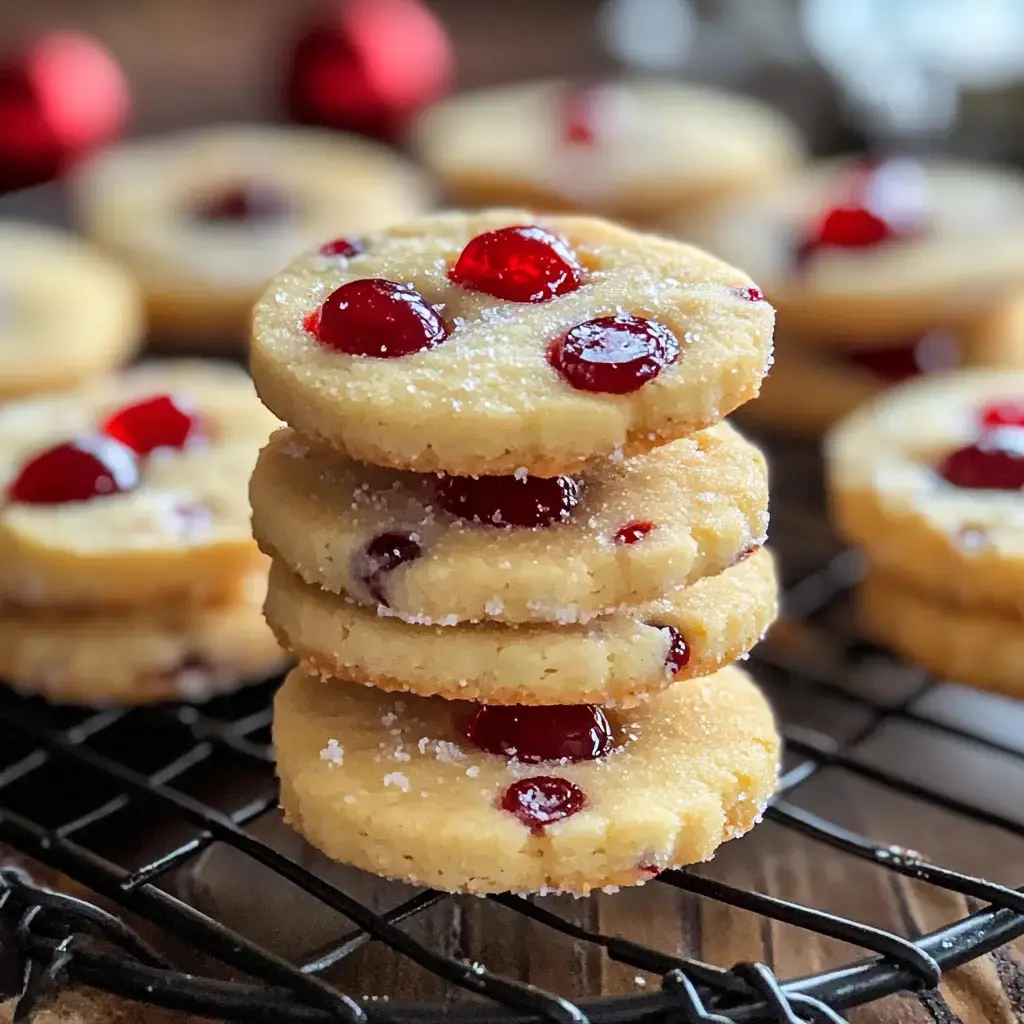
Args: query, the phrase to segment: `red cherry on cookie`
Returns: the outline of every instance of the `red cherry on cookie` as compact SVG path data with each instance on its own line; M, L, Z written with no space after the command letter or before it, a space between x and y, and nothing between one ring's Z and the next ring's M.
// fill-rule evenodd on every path
M324 346L346 354L381 358L397 358L440 345L448 337L448 327L423 296L410 286L376 278L351 281L332 292L321 306L318 319L309 314L303 324Z
M251 182L233 185L203 198L193 205L192 214L196 219L210 223L231 222L255 222L280 220L293 212L294 205L287 196L273 186L258 182Z
M991 428L1003 426L1024 427L1024 399L1010 399L992 403L982 409L981 414L981 423L984 428Z
M535 834L541 834L546 826L574 815L586 806L586 796L578 786L564 778L548 776L537 776L516 781L503 792L500 802L501 808L513 814Z
M349 258L365 251L365 246L358 239L337 238L322 245L318 250L321 256Z
M539 527L570 520L581 494L581 483L570 477L543 478L530 476L462 477L445 475L438 480L435 492L438 503L448 511L462 518L497 526Z
M662 631L668 634L669 640L669 646L665 659L666 671L673 676L682 670L689 662L691 654L690 649L681 631L674 626L658 626Z
M25 464L9 488L8 497L11 502L45 505L52 505L89 500L135 489L139 480L138 458L131 449L111 438L89 437L58 445L39 454Z
M948 482L959 488L969 489L1017 491L1024 487L1024 427L997 427L984 434L975 444L963 447L947 456L938 467L939 474Z
M542 228L535 226L513 226L479 234L468 242L448 275L452 282L467 289L485 293L508 301L538 303L576 290L582 281L583 267L565 240Z
M101 425L101 433L121 442L142 457L159 448L181 449L205 437L205 425L202 418L182 407L181 403L171 395L158 395L126 406L109 416Z
M354 573L374 600L386 607L390 606L386 590L389 576L401 566L416 560L422 555L422 548L417 536L409 533L394 531L378 535L369 542L357 558Z
M607 755L614 745L612 728L603 710L595 705L534 706L516 705L481 705L465 728L468 740L482 750L530 763L567 760L573 762L596 759Z
M621 527L614 536L614 543L621 545L631 545L640 541L656 528L656 524L649 521L633 521Z
M615 394L626 394L637 390L678 359L680 352L680 345L674 333L658 321L623 314L595 319L575 326L549 348L548 361L573 388L584 391Z

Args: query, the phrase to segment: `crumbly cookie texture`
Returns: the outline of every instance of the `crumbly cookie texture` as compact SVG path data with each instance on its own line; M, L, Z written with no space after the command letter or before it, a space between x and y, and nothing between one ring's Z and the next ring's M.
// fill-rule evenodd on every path
M713 204L696 217L686 213L674 225L676 233L728 260L736 260L757 279L779 311L784 329L814 340L836 339L851 345L875 345L879 339L894 338L977 314L999 297L1018 288L1024 271L1024 176L1013 170L962 161L935 159L920 163L925 227L918 237L860 249L831 249L819 252L802 268L796 269L796 246L828 209L843 200L848 178L855 165L847 160L822 162L772 190Z
M380 611L417 624L448 626L468 621L572 623L661 598L665 592L726 568L751 547L763 544L767 527L767 473L762 454L725 423L629 459L596 461L582 479L582 496L570 522L534 528L504 528L463 519L437 505L435 475L397 472L346 460L329 446L308 441L289 429L277 431L259 457L250 485L253 532L262 550L282 561L307 582L366 604L377 604L364 575L368 545L381 535L400 534L413 540L421 553L378 580L388 606ZM614 537L621 527L642 519L655 527L637 543L617 544Z
M756 395L770 362L774 312L766 302L743 298L753 283L746 275L689 246L636 233L597 219L567 216L538 218L520 209L438 214L365 238L365 252L343 260L307 254L271 281L256 308L251 361L256 388L269 409L305 435L323 439L358 460L423 472L442 470L455 474L511 474L521 468L541 477L574 471L591 456L637 451L715 423ZM365 277L408 283L439 308L452 331L436 348L392 359L349 355L324 347L302 324L338 286ZM489 230L535 223L565 238L586 268L580 288L541 303L510 303L453 284L446 275L469 240ZM634 392L621 395L574 390L547 361L547 348L574 326L596 318L624 313L655 319L673 330L682 348L678 359Z
M744 655L756 644L776 616L776 585L771 554L764 548L733 567L640 608L580 625L552 626L537 624L511 627L495 624L447 627L416 626L385 616L302 582L281 563L273 565L266 607L267 619L284 646L296 654L307 669L331 677L358 680L378 688L496 704L548 704L589 703L627 707L679 680L708 675ZM666 666L673 636L665 626L678 630L686 644L689 659L678 673Z
M460 733L456 720L469 708L456 702L407 695L400 697L359 686L334 685L294 669L275 698L274 734L282 804L288 822L325 855L378 874L445 890L477 892L564 890L582 894L604 886L640 884L659 868L708 860L721 842L746 832L758 819L775 785L780 745L768 704L743 672L729 667L709 677L675 684L637 708L614 715L622 746L597 762L524 764L475 749ZM503 791L516 780L538 775L561 776L581 788L587 801L582 810L535 833L499 806Z
M0 679L24 693L40 694L53 701L89 704L142 704L169 700L200 701L269 677L284 668L288 661L260 613L266 589L266 575L261 572L252 574L221 604L200 607L170 604L111 611L49 612L6 608L0 618Z
M755 101L711 89L656 79L628 78L581 97L587 109L593 139L580 145L565 140L565 108L579 88L568 80L546 80L461 93L431 107L414 126L413 141L419 155L444 184L446 192L466 207L515 202L540 210L588 209L630 221L649 220L670 208L696 209L714 196L764 183L790 172L804 156L799 131L776 111Z
M20 222L0 221L0 401L35 393L67 388L90 376L110 370L130 356L142 335L142 311L137 287L131 276L96 250L66 232Z
M964 489L948 484L933 468L946 455L979 439L981 411L992 402L1019 401L1024 392L1024 372L973 370L935 376L900 386L841 422L826 439L826 458L833 516L840 533L851 542L863 546L879 568L945 600L967 605L988 605L1024 611L1024 504L1018 491Z
M1021 670L1024 660L1024 618L985 608L969 609L940 603L935 598L878 571L868 573L858 593L858 608L861 625L866 635L918 663L941 678L1018 697L1024 696L1024 681Z
M128 267L142 284L154 326L167 331L210 331L245 328L252 304L268 279L297 253L341 235L365 232L415 215L428 206L430 194L421 172L390 150L354 136L296 127L224 125L142 140L135 140L107 149L81 167L72 180L80 220L85 232ZM291 206L285 217L206 223L192 213L193 204L227 189L251 185L274 193Z
M277 422L260 404L245 373L229 364L181 361L167 364L149 363L65 395L20 401L0 407L0 490L6 491L26 461L47 448L95 431L105 416L130 403L153 395L170 394L199 411L213 432L210 442L180 451L158 452L144 461L139 487L129 492L55 506L8 502L0 506L0 601L23 606L48 607L127 605L186 598L196 602L216 599L261 562L250 531L246 483L259 449Z

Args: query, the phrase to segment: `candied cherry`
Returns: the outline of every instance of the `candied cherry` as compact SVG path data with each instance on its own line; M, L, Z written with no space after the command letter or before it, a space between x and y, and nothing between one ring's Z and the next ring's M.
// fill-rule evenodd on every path
M631 545L641 540L656 529L656 524L649 521L634 521L621 526L614 536L614 543L621 545Z
M101 425L100 432L119 441L143 457L158 448L182 449L206 437L206 426L202 418L182 407L182 402L169 395L157 395L125 406L108 417Z
M501 808L513 814L536 835L541 834L546 826L574 815L586 806L586 795L578 786L564 778L549 776L536 776L516 781L503 792L500 801Z
M258 182L249 182L229 186L216 193L200 198L192 207L193 216L199 220L212 223L227 222L253 222L279 220L293 213L293 204L287 196L272 186Z
M465 728L466 737L477 747L490 753L513 757L522 762L561 761L579 762L603 757L612 749L614 741L612 728L603 710L595 705L528 706L524 705L481 705Z
M375 537L366 545L358 559L355 574L376 602L384 606L389 606L386 590L388 578L399 567L414 561L422 555L422 548L417 536L409 533L395 531L381 534Z
M504 476L462 477L445 475L438 480L435 492L438 503L452 514L481 523L503 527L539 527L570 520L581 495L580 482L568 476L548 478L528 476Z
M981 411L981 425L986 429L1004 426L1019 427L1024 427L1024 399L1008 399L985 406Z
M671 676L678 674L690 661L691 651L682 633L678 628L671 626L661 626L655 624L655 627L668 634L669 645L665 658L666 672Z
M115 439L103 437L89 437L57 445L37 455L25 464L9 488L8 497L11 502L44 505L52 505L83 501L133 490L139 483L138 458L132 450Z
M665 325L654 320L623 314L598 318L576 325L550 347L547 360L573 388L583 391L616 394L632 393L659 375L662 370L676 361L680 354L680 344L674 333Z
M305 318L304 327L324 346L347 354L380 358L398 358L440 345L448 337L448 327L436 311L419 292L407 285L376 278L352 281L341 286L331 293L319 309Z
M946 481L959 488L989 490L1018 490L1024 487L1024 428L1011 426L992 428L982 435L974 444L963 447L949 454L939 465L938 472Z
M472 238L466 245L448 275L452 282L466 289L481 292L512 302L539 303L576 290L582 281L583 267L565 240L539 226L512 226L483 233Z
M322 244L318 250L320 255L330 257L352 257L365 252L365 245L357 239L338 238Z

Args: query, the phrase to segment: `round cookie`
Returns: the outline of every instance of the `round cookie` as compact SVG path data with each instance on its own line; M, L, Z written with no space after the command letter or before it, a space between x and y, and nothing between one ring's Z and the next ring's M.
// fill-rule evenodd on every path
M0 408L0 488L8 498L0 507L0 602L29 607L132 606L155 601L186 600L197 602L216 600L262 561L250 532L247 482L259 449L277 422L259 403L244 372L228 364L202 361L146 364L65 395L19 401ZM98 480L109 492L123 473L127 488L119 493L100 493L89 500L31 502L19 493L19 482L38 457L70 442L99 452L111 469ZM171 396L180 410L188 410L198 434L181 449L164 448L136 457L124 446L100 437L100 426L113 414L154 396ZM58 453L46 486L76 477L82 470L77 460L69 471L66 458ZM32 489L42 486L36 470ZM183 417L172 413L172 428Z
M758 186L791 172L803 157L803 145L796 128L778 112L751 99L675 81L639 78L603 83L548 80L508 85L457 95L432 106L414 126L413 145L455 203L469 207L514 203L545 211L582 209L629 221L648 221L673 207L697 208L714 196Z
M269 277L283 267L296 253L340 236L372 230L417 214L429 204L429 191L420 172L390 150L353 136L296 127L223 125L126 143L107 149L78 169L73 180L79 218L85 232L129 267L141 283L154 327L171 336L225 333L241 337L248 330L251 307Z
M537 220L524 211L498 210L474 214L442 213L366 238L364 251L345 259L328 259L315 253L302 257L271 281L256 309L251 364L257 390L268 407L303 434L324 439L356 459L421 472L442 470L454 474L511 474L520 468L544 477L570 472L591 456L642 450L713 424L756 394L770 361L774 313L745 275L695 249L590 218L564 216ZM308 328L318 309L339 286L370 278L411 285L437 313L434 326L449 333L432 347L396 358L351 355L324 344ZM448 277L469 242L486 233L524 225L549 230L568 244L563 263L579 260L579 282L541 301L511 302L455 283ZM642 317L673 333L679 354L628 394L581 390L551 364L551 348L573 330L598 319ZM490 257L513 268L520 257L503 249Z
M52 701L91 704L140 704L171 700L202 701L250 682L265 680L283 668L288 661L262 617L261 606L266 590L266 574L257 571L244 579L234 594L226 595L222 604L201 606L166 604L127 609L71 612L4 609L0 617L0 679L24 693L39 694Z
M872 570L867 576L858 593L858 608L861 625L866 635L918 663L941 678L1019 697L1024 696L1024 680L1021 669L1024 664L1024 619L989 609L969 609L943 604L887 575Z
M90 376L112 369L131 355L142 334L141 302L136 285L128 274L85 243L62 231L18 222L0 220L0 402L36 392L65 389Z
M956 604L996 606L1024 613L1024 500L1021 490L955 486L939 473L952 454L992 436L986 421L999 405L1011 416L1024 408L1024 371L970 370L930 377L897 387L837 425L825 441L833 517L840 533L851 542L863 546L879 569L939 598ZM1011 449L1021 427L1009 426ZM1012 449L1004 460L1011 469L1017 463Z
M411 626L305 584L279 562L272 566L266 609L267 620L284 647L296 654L307 669L325 676L359 680L378 688L496 704L595 704L626 707L678 680L708 675L746 654L757 643L776 615L776 585L771 554L763 548L734 566L646 606L583 625L510 627L494 624L447 627Z
M504 527L462 518L442 506L437 476L399 472L346 460L330 447L306 440L288 428L276 432L261 453L250 484L253 533L263 551L281 560L308 583L352 597L408 622L449 626L468 621L572 623L661 598L669 590L723 570L751 547L763 544L768 523L766 466L762 454L725 423L631 458L595 462L580 484L579 500L568 521L535 527ZM616 542L618 531L638 523L651 527L631 543Z
M327 856L382 875L445 890L477 892L563 890L583 894L603 886L640 884L662 868L707 860L722 842L753 827L774 789L780 746L768 704L743 672L728 667L709 677L675 684L636 708L610 715L621 745L596 762L526 764L471 747L457 724L474 706L438 698L392 695L360 686L333 685L297 669L290 674L275 699L274 734L282 804L287 822ZM581 789L586 802L580 811L535 831L499 806L509 785L539 776L558 777Z
M871 347L939 327L949 328L1018 288L1024 273L1024 175L1014 170L950 159L930 159L923 162L886 161L880 174L848 160L823 162L767 193L716 203L695 219L687 212L672 224L674 233L748 269L777 308L783 329L811 342ZM882 243L857 247L825 246L800 261L800 252L830 211L866 203L883 213L894 234ZM840 231L849 236L872 229L859 225Z

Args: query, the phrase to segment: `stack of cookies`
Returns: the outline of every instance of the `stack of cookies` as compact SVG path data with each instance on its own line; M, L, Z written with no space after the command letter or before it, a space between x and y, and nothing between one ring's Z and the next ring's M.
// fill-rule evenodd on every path
M284 811L291 824L327 856L383 875L457 892L572 890L641 883L666 867L700 861L756 823L776 780L778 741L770 710L748 677L730 664L754 646L775 615L775 580L765 541L768 493L764 457L721 419L756 394L770 360L774 313L747 276L695 249L588 218L500 211L437 215L301 258L273 280L256 309L251 367L261 398L286 423L260 455L251 483L254 534L274 562L265 614L284 645L302 660L277 694L274 732Z

